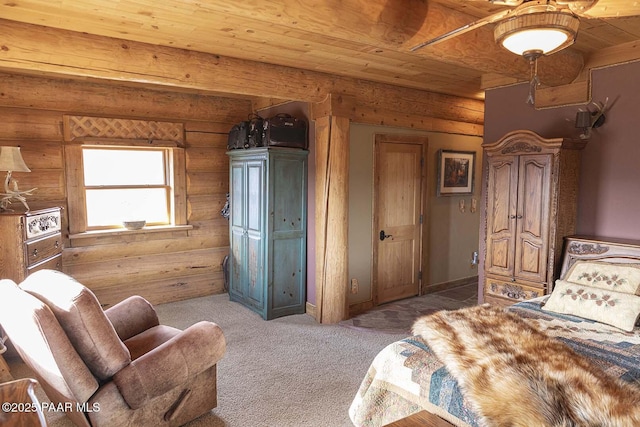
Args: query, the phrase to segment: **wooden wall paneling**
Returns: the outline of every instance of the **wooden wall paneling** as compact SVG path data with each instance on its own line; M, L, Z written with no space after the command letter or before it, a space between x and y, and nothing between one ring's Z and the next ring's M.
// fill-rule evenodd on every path
M237 117L234 117L228 121L215 121L216 119L212 117L211 121L202 122L196 121L185 121L185 132L202 133L212 135L216 134L224 138L225 146L228 132L233 125L242 120L246 120L246 118L251 112L250 108L245 109L246 105L243 100L238 100L238 104L243 106L243 107Z
M194 227L189 233L190 236L208 236L220 233L223 233L225 228L229 229L228 228L228 220L219 215L219 218L215 218L211 220L203 221L194 221L190 224ZM228 238L228 229L227 231L227 240Z
M0 143L0 145L7 145L20 146L22 157L32 172L14 172L13 177L18 183L21 190L35 189L32 196L27 196L27 201L31 207L32 203L60 202L66 200L64 169L61 144L57 142L35 139L15 140Z
M55 169L64 170L63 150L60 141L51 141L39 139L17 140L13 139L10 144L0 143L3 145L19 145L21 148L21 154L27 165L31 170L44 169Z
M229 172L227 171L222 172L218 171L212 172L194 171L187 171L187 191L190 196L196 195L217 194L226 194L229 190Z
M348 223L348 175L349 153L349 118L325 116L316 119L316 228L316 320L322 323L336 323L346 318L348 311L348 302L346 295L348 276L348 255L347 251Z
M189 147L186 152L187 166L187 171L199 170L202 171L215 171L226 170L228 167L228 158L226 155L226 148L203 147L197 147Z
M225 133L195 131L187 130L187 143L189 148L198 147L203 147L224 149L226 150L228 138L228 131L232 126L231 124L227 124L228 128Z
M350 117L354 122L407 128L412 129L418 129L427 131L474 136L483 136L484 125L480 123L472 123L442 119L431 117L427 114L423 114L417 109L409 109L403 112L397 112L382 108L374 108L364 105L360 105L355 107Z
M30 109L0 108L0 115L3 121L0 127L0 140L39 140L62 141L62 118L60 114L55 112ZM4 83L1 90L5 90Z
M213 261L219 258L221 262L226 252L225 248L205 248L179 252L147 254L116 259L112 259L108 262L98 260L94 262L79 264L66 265L64 269L82 283L95 290L126 282L130 288L133 283L140 283L156 280L162 277L174 277L178 278L195 274L213 273L220 270L219 264Z
M197 221L213 220L220 216L220 211L223 207L226 201L226 194L219 194L217 195L193 195L189 196L188 205L188 215L189 223Z
M114 264L117 260L121 259L137 257L142 254L151 255L181 252L187 252L195 250L199 250L213 247L211 236L192 238L170 238L164 238L151 240L131 241L82 247L66 248L63 254L64 265L79 265L100 262L100 261Z
M224 292L224 278L221 272L214 274L202 274L190 276L165 278L160 278L156 280L141 282L136 282L135 290L136 294L145 298L153 304L159 304L222 293ZM123 295L128 295L131 291L131 283L123 282L111 286L106 288L102 288L94 291L101 304L105 309L121 301Z
M115 84L108 82L95 82L65 78L51 78L4 73L0 73L3 84L0 96L0 106L56 111L68 113L80 113L85 115L141 118L172 119L232 123L244 119L251 110L251 101L244 99L174 92L164 90L135 87L123 82Z
M13 174L16 181L18 181L20 190L26 190L35 188L32 196L27 196L27 201L42 201L65 200L65 184L64 186L65 176L64 171L57 169L31 169L31 172L17 173Z

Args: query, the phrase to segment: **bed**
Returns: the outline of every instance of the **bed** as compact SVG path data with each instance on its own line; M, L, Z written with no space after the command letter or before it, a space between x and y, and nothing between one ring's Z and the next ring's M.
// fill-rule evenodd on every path
M549 295L515 304L507 309L509 315L543 333L553 342L573 350L579 357L632 390L625 389L625 394L640 395L640 327L636 326L640 304L635 305L627 314L626 300L632 300L632 306L640 296L640 260L640 245L636 242L607 240L584 237L566 238L561 274L553 292ZM481 426L486 418L479 417L476 411L477 401L464 394L461 389L468 390L468 386L462 387L451 372L458 374L450 359L440 356L450 364L446 366L435 354L436 341L429 341L435 345L431 347L423 336L415 335L390 344L375 357L350 407L349 413L354 426L383 426L421 411L432 413L454 426ZM605 313L603 318L582 312L584 305L582 299ZM514 397L508 404L524 409L528 404ZM593 289L602 281L601 292L585 293L576 289ZM617 291L607 291L612 285ZM598 303L605 292L607 297Z

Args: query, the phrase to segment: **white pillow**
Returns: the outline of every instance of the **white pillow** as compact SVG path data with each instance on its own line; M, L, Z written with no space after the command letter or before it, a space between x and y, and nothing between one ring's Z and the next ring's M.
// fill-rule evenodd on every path
M542 309L547 311L578 316L613 326L631 333L640 314L640 296L607 290L561 280L557 280L553 292Z
M640 265L636 264L611 263L592 261L577 260L565 275L564 280L571 282L618 292L633 294L640 294Z

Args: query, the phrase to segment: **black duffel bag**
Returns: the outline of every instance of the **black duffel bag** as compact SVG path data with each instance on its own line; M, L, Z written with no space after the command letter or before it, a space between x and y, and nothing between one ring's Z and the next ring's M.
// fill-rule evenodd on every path
M263 127L264 127L263 142L263 146L275 146L308 149L308 138L307 123L305 120L296 118L288 114L279 114L264 120Z
M229 132L228 137L227 150L237 149L244 148L249 148L249 131L250 121L243 121L233 126Z
M259 147L263 145L264 133L264 119L257 115L253 115L247 120L234 125L229 132L228 139L227 149L231 150L235 149Z

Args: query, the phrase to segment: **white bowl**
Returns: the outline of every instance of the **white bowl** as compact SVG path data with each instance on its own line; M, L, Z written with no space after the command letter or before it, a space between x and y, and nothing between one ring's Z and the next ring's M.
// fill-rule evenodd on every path
M146 225L146 221L144 220L138 220L134 221L124 221L123 224L124 227L129 230L137 230L141 229Z

